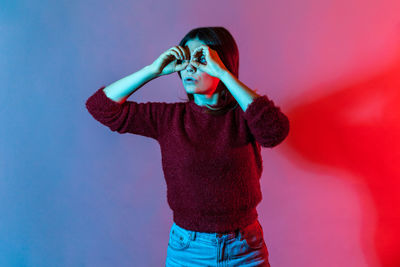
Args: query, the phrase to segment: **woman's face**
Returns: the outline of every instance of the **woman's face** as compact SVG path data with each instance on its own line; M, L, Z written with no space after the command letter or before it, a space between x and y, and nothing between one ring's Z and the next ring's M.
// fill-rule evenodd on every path
M215 91L220 80L220 79L210 75L209 74L198 69L191 64L189 64L186 68L180 72L183 84L185 89L187 93L194 94L203 94L211 96ZM198 47L206 44L198 39L192 39L187 42L185 46L186 49L191 50L189 51L190 56L194 50ZM198 59L201 64L205 62L204 56L202 56ZM193 77L196 81L188 81L184 80L188 77ZM192 57L191 62L195 60Z

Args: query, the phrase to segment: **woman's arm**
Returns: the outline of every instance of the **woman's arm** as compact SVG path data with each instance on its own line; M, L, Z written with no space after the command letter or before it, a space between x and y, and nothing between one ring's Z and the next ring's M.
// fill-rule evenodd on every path
M248 87L227 70L223 71L220 72L222 73L218 76L221 81L222 81L243 110L244 111L246 111L247 107L253 102L255 98L259 97L260 95L255 92Z
M148 65L138 71L123 78L107 86L103 90L107 97L116 102L121 104L126 101L129 96L148 82L158 77L155 71L153 70L152 65Z
M269 99L266 95L260 95L253 91L228 71L223 71L219 76L226 86L232 95L237 101L244 112L243 115L247 122L252 134L260 145L264 147L274 147L283 141L288 136L290 125L288 117L280 110L280 107L276 106L273 101Z

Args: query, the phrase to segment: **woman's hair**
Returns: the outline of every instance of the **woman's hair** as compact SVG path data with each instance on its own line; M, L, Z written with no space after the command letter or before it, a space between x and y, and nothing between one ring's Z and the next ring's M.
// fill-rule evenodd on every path
M199 27L192 30L186 34L180 42L178 46L184 46L189 41L193 39L198 39L217 52L221 60L225 66L234 76L238 78L239 72L239 53L237 45L233 37L228 30L223 27ZM217 86L216 93L219 92L219 97L217 105L206 105L214 109L214 110L209 109L205 112L213 114L219 114L227 112L231 108L233 109L237 107L238 103L228 90L224 83L220 81ZM186 93L190 102L194 100L193 94ZM178 72L179 78L182 79L180 72Z

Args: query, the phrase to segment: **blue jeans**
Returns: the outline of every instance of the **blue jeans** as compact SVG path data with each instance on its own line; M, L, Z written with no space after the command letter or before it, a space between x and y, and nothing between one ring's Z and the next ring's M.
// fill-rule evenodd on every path
M252 267L259 266L270 267L268 259L269 254L264 240L262 227L257 218L255 222L241 229L226 234L198 232L185 229L179 226L174 222L171 228L170 233L166 261L167 267L218 266L239 266Z

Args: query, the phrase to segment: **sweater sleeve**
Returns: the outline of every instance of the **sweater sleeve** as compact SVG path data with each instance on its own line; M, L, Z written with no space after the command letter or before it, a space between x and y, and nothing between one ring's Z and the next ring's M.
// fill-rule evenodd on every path
M273 101L269 99L265 94L261 96L256 98L253 101L247 108L243 115L251 132L255 139L261 146L266 147L272 147L276 146L282 142L287 136L289 132L289 119L285 114L281 112L280 107L275 106Z
M102 90L106 87L104 85L86 100L86 107L90 114L98 121L112 130L122 134L125 133L131 133L153 138L158 140L160 119L162 111L167 103L161 102L154 102L138 103L131 101L126 101L122 104L114 101L106 96L105 92Z

